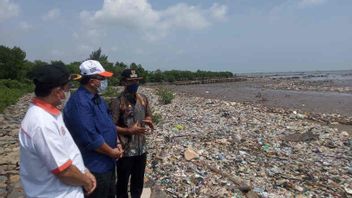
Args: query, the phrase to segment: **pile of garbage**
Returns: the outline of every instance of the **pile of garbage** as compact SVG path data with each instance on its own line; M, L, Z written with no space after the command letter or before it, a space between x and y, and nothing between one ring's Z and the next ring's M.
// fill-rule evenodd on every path
M345 197L352 196L352 138L350 133L314 122L303 115L296 112L282 114L265 111L261 107L198 97L187 97L181 94L177 94L171 105L159 105L157 97L153 94L151 89L144 89L146 95L150 98L154 113L162 116L161 122L157 125L156 130L148 135L149 153L146 175L171 197L291 197Z
M293 90L298 91L302 90L309 91L322 91L329 92L348 93L352 93L352 87L350 86L346 86L335 84L332 80L318 81L298 80L285 80L279 79L281 80L267 82L264 86L266 88L274 89L287 90Z
M341 124L348 125L352 125L352 117L350 116L343 115L336 113L320 113L308 112L304 112L300 110L293 110L276 107L275 108L269 107L263 107L262 106L261 111L273 113L279 113L283 115L288 116L291 114L295 114L298 117L302 119L306 119L322 123L323 124L329 124L334 125Z

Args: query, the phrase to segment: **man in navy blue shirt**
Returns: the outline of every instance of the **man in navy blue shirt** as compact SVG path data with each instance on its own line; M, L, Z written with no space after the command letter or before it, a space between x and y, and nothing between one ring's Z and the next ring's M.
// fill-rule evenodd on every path
M65 106L63 115L65 123L82 154L83 159L86 166L96 178L97 184L96 190L88 197L115 197L114 187L115 189L115 162L117 158L120 158L123 152L121 147L118 143L116 127L108 110L108 107L105 101L98 95L107 88L107 78L112 76L112 73L105 70L98 61L92 60L87 60L80 65L80 69L82 77L80 80L81 85L76 92L72 94Z

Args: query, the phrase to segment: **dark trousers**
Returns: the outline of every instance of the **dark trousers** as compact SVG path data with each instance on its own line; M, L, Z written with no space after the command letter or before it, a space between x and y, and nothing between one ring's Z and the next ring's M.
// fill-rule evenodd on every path
M115 198L115 183L116 179L115 174L115 170L110 172L104 173L92 173L95 177L96 178L97 186L93 193L85 197L92 198Z
M130 176L131 176L130 192L132 198L140 198L141 195L143 190L144 178L144 173L145 171L147 154L146 153L144 154L139 156L125 157L122 158L117 161L117 178L116 193L118 198L128 198L128 184Z

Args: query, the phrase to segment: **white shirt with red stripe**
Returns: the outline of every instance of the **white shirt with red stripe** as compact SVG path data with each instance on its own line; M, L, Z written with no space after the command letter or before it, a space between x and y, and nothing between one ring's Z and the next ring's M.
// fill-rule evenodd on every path
M66 169L73 164L83 173L86 169L80 152L65 125L63 121L62 114L57 108L41 100L34 98L21 124L21 128L19 133L20 149L20 174L21 182L25 191L26 197L62 197L69 198L84 197L82 187L67 185L60 181L56 175Z

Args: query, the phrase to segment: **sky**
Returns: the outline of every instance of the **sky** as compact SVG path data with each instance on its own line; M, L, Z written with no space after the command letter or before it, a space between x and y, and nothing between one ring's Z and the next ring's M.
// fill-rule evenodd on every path
M91 52L101 47L103 54L107 55L110 62L123 62L129 64L133 62L140 64L147 70L194 70L229 71L236 73L335 70L352 69L352 0L220 0L216 1L206 0L190 0L186 1L162 0L64 0L57 1L17 0L0 0L0 45L11 47L18 46L26 52L28 60L61 60L66 63L85 60Z

